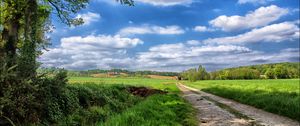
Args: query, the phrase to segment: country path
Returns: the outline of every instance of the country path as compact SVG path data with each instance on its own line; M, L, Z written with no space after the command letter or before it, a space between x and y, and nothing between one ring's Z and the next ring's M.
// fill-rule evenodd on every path
M251 106L242 104L237 102L207 93L194 88L189 87L180 83L177 83L177 87L180 89L183 94L183 97L188 101L198 110L197 117L199 121L199 125L204 126L300 126L299 122L290 119L286 117L281 116L258 109Z

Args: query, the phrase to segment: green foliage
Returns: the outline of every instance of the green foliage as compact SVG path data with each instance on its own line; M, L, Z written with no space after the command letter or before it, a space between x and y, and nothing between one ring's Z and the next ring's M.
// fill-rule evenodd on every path
M251 69L243 68L239 68L241 69L236 69L228 72L227 77L227 79L258 79L260 78L260 74L259 71Z
M202 65L199 65L198 69L190 69L186 71L182 72L180 76L184 79L188 80L192 82L194 82L198 80L205 80L210 79L210 77L208 73Z
M277 63L273 64L266 64L249 66L245 66L234 68L229 68L221 70L210 72L209 75L201 65L199 66L198 71L195 69L190 69L181 73L181 77L183 77L183 79L189 80L193 82L197 80L210 80L208 79L217 80L225 80L246 79L284 79L295 78L299 78L299 63Z
M276 77L275 73L273 69L269 68L265 73L266 77L269 79L275 79Z
M93 125L98 122L104 122L110 117L123 111L130 107L131 107L137 103L142 100L142 98L133 96L127 92L125 86L117 85L106 86L104 85L98 85L91 83L89 84L75 84L68 86L68 90L74 94L75 94L77 100L75 104L80 105L74 110L72 110L72 113L65 116L59 119L58 122L59 125Z
M50 124L55 122L67 115L72 113L79 106L77 94L69 91L66 86L67 82L67 73L64 71L59 71L51 77L46 77L42 75L37 75L36 70L39 66L36 59L41 53L41 49L44 49L48 44L48 39L46 39L45 34L50 31L51 23L49 17L52 11L55 11L61 21L69 25L78 25L83 23L83 19L73 19L76 13L87 5L88 0L1 0L0 7L1 18L0 23L1 28L0 33L0 100L0 125L10 125L8 124L26 125L32 123L40 124L41 123ZM120 2L124 4L133 5L132 0L120 0Z
M39 103L37 102L36 95L37 89L36 84L33 84L33 82L29 80L23 80L18 78L16 72L15 73L16 66L13 66L8 68L6 62L0 62L0 95L0 125L8 125L8 123L13 123L17 124L21 122L25 122L36 121L38 116L38 112Z
M190 82L185 82L189 86L194 87L213 94L223 97L235 100L239 102L253 106L274 113L289 117L293 119L300 121L300 109L299 102L300 104L299 79L285 79L283 80L214 80L200 81L192 83Z
M193 109L191 105L188 104L176 94L171 94L167 95L157 95L151 96L144 101L129 109L123 112L119 115L112 117L111 119L104 123L99 123L96 125L105 126L116 126L120 125L125 126L137 126L142 124L144 126L153 126L157 125L172 126L196 126L197 122L195 118L196 116Z
M287 69L283 66L281 65L277 65L274 70L274 71L276 78L281 78L282 79L289 78L289 74Z
M238 79L259 79L261 78L260 74L261 75L259 71L255 69L253 69L246 67L241 67L239 68L233 68L221 70L219 71L211 72L211 74L210 74L212 79L218 79L223 80L227 79L231 80Z

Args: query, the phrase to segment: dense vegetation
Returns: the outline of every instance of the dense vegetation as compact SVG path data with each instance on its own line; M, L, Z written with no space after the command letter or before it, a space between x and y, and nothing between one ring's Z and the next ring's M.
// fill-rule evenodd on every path
M144 126L158 126L162 125L169 126L196 126L197 122L194 117L195 117L195 112L192 107L191 105L185 103L185 101L177 95L175 94L172 94L168 95L155 95L148 98L143 102L142 102L135 106L127 110L121 114L112 118L106 122L105 121L104 126L120 126L118 125L127 126L138 126L142 124Z
M75 86L76 88L78 87L86 89L86 88L93 87L94 90L99 90L98 93L93 92L88 94L101 94L103 95L103 90L116 90L121 91L121 95L124 88L130 86L145 86L157 89L159 89L170 92L167 94L157 94L146 98L141 98L133 97L131 98L125 97L129 95L121 96L117 95L113 97L117 99L125 99L127 104L121 103L125 101L122 101L115 104L122 104L126 107L124 109L116 108L121 111L117 112L113 112L116 110L102 110L107 108L105 107L93 106L92 105L90 109L85 109L88 113L91 109L97 113L114 113L105 116L103 119L103 114L95 117L102 120L97 122L96 125L110 126L115 125L125 125L123 126L141 125L141 124L146 126L159 125L173 126L174 125L193 126L197 124L195 112L191 106L179 96L179 90L176 86L174 80L148 79L150 78L103 78L81 77L71 77L70 79L71 87ZM84 114L77 112L67 119L72 119L77 123L76 119L84 119L78 122L86 122L88 118L94 117L93 114L89 114ZM104 95L105 96L109 96L115 93L110 91L104 91L104 92L111 92ZM119 88L114 89L119 83L125 86L117 86ZM105 89L101 88L104 86L108 87ZM125 106L127 106L132 106L129 108ZM137 104L132 107L133 104ZM71 123L72 121L66 121Z
M49 32L50 32L52 27L50 19L51 12L56 12L52 15L57 15L58 19L69 26L73 25L75 26L83 23L83 19L79 18L73 18L77 12L86 7L88 0L1 0L0 9L0 93L0 125L6 125L36 123L52 123L61 117L70 114L72 107L69 108L73 101L74 96L69 96L68 90L66 86L67 81L66 76L66 72L60 71L51 77L40 75L36 73L39 64L35 59L41 54L41 50L45 48L49 45L49 39L44 35ZM134 1L130 0L117 0L122 3L132 5Z
M186 81L185 84L192 87L223 97L232 99L242 103L251 105L255 107L263 109L270 112L286 116L300 121L300 109L299 102L300 104L299 79L278 79L276 80L209 80L193 82Z
M275 63L271 64L254 65L250 66L243 66L235 68L229 68L208 73L206 72L204 68L200 65L198 69L190 69L181 73L181 77L184 79L192 81L201 80L225 80L246 79L284 79L295 78L299 78L299 72L300 68L299 67L299 63Z
M65 95L65 97L57 98L58 102L51 102L49 106L43 109L49 112L47 120L49 120L51 125L57 124L58 125L93 125L96 123L102 123L112 116L121 112L134 105L142 100L142 98L133 96L133 95L126 91L126 86L116 85L109 86L90 84L83 85L77 84L68 86Z
M201 80L206 80L210 79L210 75L209 74L206 70L205 68L200 65L199 65L198 69L195 68L187 70L187 71L182 72L180 76L181 76L181 79L184 79L192 81Z

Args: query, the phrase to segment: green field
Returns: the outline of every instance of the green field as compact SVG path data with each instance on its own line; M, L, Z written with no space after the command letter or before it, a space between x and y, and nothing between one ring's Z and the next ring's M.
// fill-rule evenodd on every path
M300 88L298 79L288 79L284 80L208 80L193 82L184 81L183 83L187 85L201 90L207 92L223 97L235 100L242 103L251 105L265 110L274 113L286 116L300 121L300 99L299 92Z
M113 78L103 78L85 77L70 77L69 79L69 83L72 84L83 84L87 83L104 84L120 84L136 86L141 86L150 87L158 89L170 91L175 92L179 92L179 91L175 84L176 82L176 80L172 80L156 79L147 78L129 77L123 78L119 77Z
M71 77L69 80L69 87L84 92L78 95L87 97L85 101L92 103L98 102L94 99L100 99L104 96L104 100L109 102L105 105L99 106L98 104L89 106L89 107L78 112L61 121L60 125L68 125L72 124L89 125L109 126L116 125L128 126L137 125L151 126L155 125L176 126L192 126L197 125L197 121L193 107L179 96L179 91L175 84L175 80L150 79L148 78L103 78L81 77ZM136 87L144 86L167 91L170 93L164 94L156 94L146 98L134 97L125 92L123 88L129 86L138 86Z

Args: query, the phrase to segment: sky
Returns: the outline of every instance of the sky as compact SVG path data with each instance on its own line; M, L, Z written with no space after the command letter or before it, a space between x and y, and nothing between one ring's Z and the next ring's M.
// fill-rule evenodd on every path
M73 70L108 69L146 70L179 72L187 69L196 67L201 64L209 71L219 70L224 68L258 64L274 63L281 62L299 62L299 0L186 0L135 0L135 6L131 6L121 5L113 0L90 0L88 6L73 17L84 19L85 24L75 27L70 27L60 22L53 14L51 18L54 28L52 33L48 33L52 44L47 50L43 50L43 54L38 58L43 67L55 67Z

